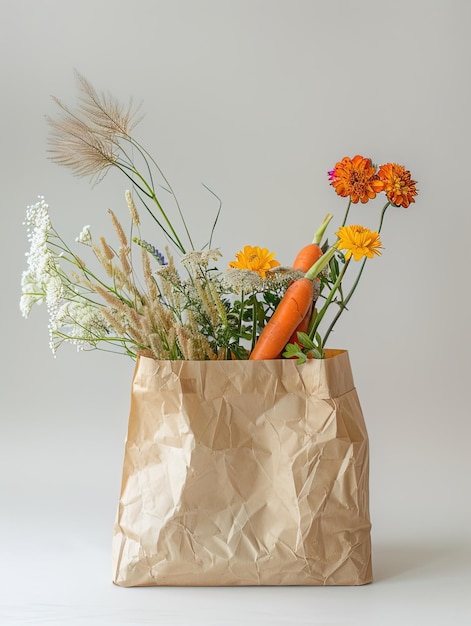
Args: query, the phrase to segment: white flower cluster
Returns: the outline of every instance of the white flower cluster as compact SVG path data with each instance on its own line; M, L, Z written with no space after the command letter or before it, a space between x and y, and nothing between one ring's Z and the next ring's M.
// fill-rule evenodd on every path
M22 293L20 304L20 308L23 316L27 318L34 303L46 302L50 316L57 312L63 292L60 277L60 271L57 265L56 257L48 246L49 238L53 233L47 205L40 195L36 204L27 207L25 223L27 227L27 237L30 244L30 250L26 253L27 261L27 269L23 272L21 281Z
M96 343L111 332L109 326L99 308L83 301L79 302L68 301L62 304L52 322L53 326L52 331L53 351L55 352L60 345L65 340L76 345L78 350L82 350L87 346L95 347Z
M93 245L91 232L90 227L88 224L87 226L83 227L82 231L76 239L77 242L88 246L92 246Z
M24 318L28 316L34 304L46 303L49 319L50 346L54 354L62 341L67 340L82 348L87 344L94 346L98 341L109 333L109 326L101 313L99 305L87 299L77 284L71 281L60 265L59 260L68 261L74 264L76 257L63 254L63 247L51 222L47 204L42 196L38 196L38 203L27 207L25 222L30 249L26 254L27 260L27 269L23 272L21 281L22 293L20 301L20 309ZM90 227L85 226L76 241L87 245L92 245Z
M207 268L211 262L215 262L219 260L222 255L220 251L216 249L206 249L208 250L199 251L193 250L183 255L182 259L182 263L185 267L189 268L202 267Z
M222 278L223 285L230 291L237 294L244 292L247 294L254 293L262 293L265 291L271 291L275 292L281 289L286 289L291 282L303 276L303 273L292 268L279 266L267 272L266 278L262 278L257 272L243 269L230 269L226 271Z

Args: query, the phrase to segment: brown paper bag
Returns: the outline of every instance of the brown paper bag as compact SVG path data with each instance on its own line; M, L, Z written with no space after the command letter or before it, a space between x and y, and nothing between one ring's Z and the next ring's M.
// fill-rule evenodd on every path
M372 581L368 484L368 437L354 385L347 351L329 351L326 360L312 360L300 365L291 360L255 361L157 361L140 355L136 363L120 500L113 542L113 581L120 586L167 585L359 585Z

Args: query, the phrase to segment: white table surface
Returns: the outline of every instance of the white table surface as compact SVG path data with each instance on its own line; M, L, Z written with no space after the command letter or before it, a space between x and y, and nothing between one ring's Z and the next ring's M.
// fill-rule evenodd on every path
M113 463L101 466L94 444L88 457L84 456L81 473L72 462L79 451L70 450L71 464L67 465L65 452L58 454L55 440L49 439L50 448L41 467L35 471L35 462L45 450L45 440L39 440L36 457L31 447L24 449L30 464L23 466L17 451L1 455L11 479L3 489L1 514L0 621L1 626L30 625L111 626L148 624L209 626L270 625L420 626L467 625L471 623L471 543L465 525L455 525L456 533L440 532L439 524L427 523L431 511L423 510L422 518L404 525L391 523L381 510L382 501L373 482L372 497L374 583L363 587L266 587L221 588L187 587L121 588L111 583L111 538L118 487Z

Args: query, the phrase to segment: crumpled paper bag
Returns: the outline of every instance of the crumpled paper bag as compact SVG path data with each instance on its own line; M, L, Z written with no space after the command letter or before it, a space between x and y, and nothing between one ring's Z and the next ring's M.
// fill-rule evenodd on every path
M368 438L349 363L347 351L331 350L325 360L311 360L299 365L293 360L253 361L158 361L139 355L135 368L120 498L113 540L113 581L120 586L175 585L359 585L372 581L368 481L369 463Z

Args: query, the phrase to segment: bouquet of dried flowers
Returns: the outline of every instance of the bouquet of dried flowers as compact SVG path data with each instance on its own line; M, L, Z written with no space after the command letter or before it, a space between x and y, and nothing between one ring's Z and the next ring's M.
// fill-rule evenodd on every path
M307 358L323 358L326 342L356 289L367 259L381 254L382 245L379 238L385 213L390 205L408 208L417 194L416 183L404 167L390 162L377 168L370 159L360 156L342 158L328 174L330 183L338 195L348 199L348 205L332 244L322 241L333 215L325 216L312 242L303 246L293 263L281 264L268 248L246 245L224 271L217 268L222 254L211 242L221 209L220 199L208 189L218 203L208 240L202 247L195 248L177 196L159 165L131 133L139 120L131 102L126 108L111 96L99 94L85 78L77 74L81 94L76 111L54 98L62 114L56 119L49 118L52 160L98 182L110 168L118 168L127 179L129 189L125 193L130 225L125 228L115 212L109 211L114 238L96 237L86 225L75 241L92 257L86 260L61 237L54 227L44 197L27 208L26 223L30 248L22 278L21 312L27 318L33 305L46 302L49 318L50 345L54 353L63 342L72 342L80 349L95 348L115 351L134 357L142 350L158 359L221 359L296 358L300 363ZM352 204L367 202L382 194L386 196L376 230L346 223ZM158 234L150 238L141 232L141 215L148 215ZM344 282L352 261L360 262L353 281Z

